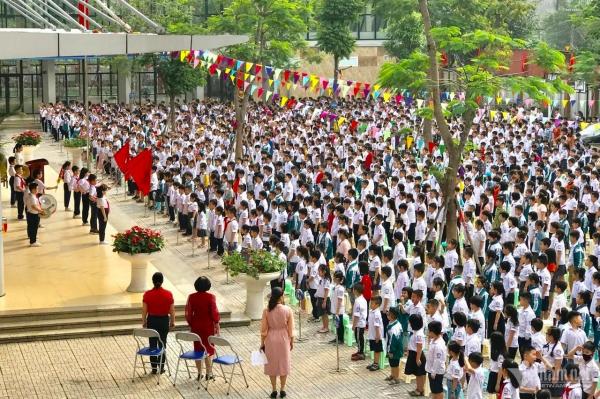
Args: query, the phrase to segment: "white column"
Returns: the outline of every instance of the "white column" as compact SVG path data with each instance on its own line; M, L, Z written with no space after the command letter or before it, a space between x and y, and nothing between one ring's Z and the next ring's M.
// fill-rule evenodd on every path
M49 60L42 60L42 74L43 96L43 103L56 103L56 89L55 66L55 61Z
M118 95L118 102L127 104L130 102L131 84L131 77L130 73L120 71L117 73Z
M205 96L205 87L203 86L197 86L189 93L189 97L194 100L198 99L199 100L203 100Z
M3 297L5 295L4 272L4 260L3 237L3 231L0 231L0 297ZM3 213L1 197L1 184L0 186L0 223L2 223L2 230L3 226L2 217Z

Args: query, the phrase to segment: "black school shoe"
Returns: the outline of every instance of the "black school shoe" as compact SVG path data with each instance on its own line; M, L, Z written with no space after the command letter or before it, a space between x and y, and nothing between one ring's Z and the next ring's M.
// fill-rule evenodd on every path
M280 391L280 398L284 398L288 395L287 394L285 391Z
M270 395L270 398L277 398L277 391L273 391Z

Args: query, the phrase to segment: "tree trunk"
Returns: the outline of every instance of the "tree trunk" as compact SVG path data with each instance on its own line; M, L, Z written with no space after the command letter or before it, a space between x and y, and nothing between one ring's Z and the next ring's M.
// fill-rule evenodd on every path
M337 90L336 90L338 86L339 68L339 56L335 55L334 56L334 67L333 84L332 88L333 92L333 96L335 100L337 97Z
M449 158L448 169L442 187L442 192L445 199L450 198L447 202L446 217L446 242L450 239L458 239L458 227L457 210L455 196L455 189L458 183L457 174L457 170L460 164L460 156L455 156L448 152Z
M426 149L429 142L433 141L432 138L432 126L433 124L431 119L430 119L425 118L423 122L423 140L424 138Z
M244 91L237 89L234 99L234 103L236 112L236 121L237 123L235 141L235 158L236 162L241 161L243 154L243 144L246 112L249 100L248 97Z

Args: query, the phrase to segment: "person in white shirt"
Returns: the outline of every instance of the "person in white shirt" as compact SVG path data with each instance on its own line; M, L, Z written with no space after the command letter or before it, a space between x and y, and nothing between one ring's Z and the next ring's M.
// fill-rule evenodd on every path
M522 378L520 370L518 365L515 361L510 359L507 359L503 361L501 370L502 380L500 387L500 399L520 399L520 382Z
M444 395L443 384L443 379L446 372L446 365L447 351L446 344L442 336L442 323L438 321L431 321L428 326L429 347L427 352L426 359L425 370L429 376L429 385L432 399L442 399Z
M472 353L481 351L482 342L478 333L481 328L479 321L475 319L468 319L466 327L466 331L467 335L465 341L465 356L468 357Z
M598 365L594 359L594 354L596 350L594 343L592 341L588 341L572 349L567 355L567 359L573 359L575 363L579 365L580 376L583 393L586 398L594 398L596 394L596 389L598 380L600 377L600 371Z
M524 354L523 352L524 348L531 346L531 322L536 316L533 310L530 305L531 295L527 292L525 292L520 295L519 302L521 306L521 309L518 314L519 325L518 328L518 341L519 351L522 359Z
M352 327L358 347L358 351L351 356L351 360L356 361L365 359L364 348L364 332L367 325L368 306L366 300L363 295L364 287L361 283L357 283L352 288L355 298L352 313Z
M419 314L410 314L408 322L410 327L408 347L408 355L404 373L406 375L415 375L416 379L416 389L408 393L412 396L423 396L424 392L426 369L426 358L424 352L425 339L424 330L424 318ZM440 360L445 363L445 356ZM441 332L441 322L438 326Z
M466 399L483 399L483 388L486 378L485 372L483 367L481 367L483 363L483 357L480 352L473 352L465 358L465 369L469 376L466 393Z
M541 381L539 375L543 370L543 364L536 362L537 352L533 347L530 346L523 348L523 357L519 369L521 372L522 378L520 386L520 398L525 399L535 399L535 395L541 388Z
M333 287L330 292L330 312L336 319L336 338L330 341L332 343L344 343L344 328L343 317L345 313L345 296L344 279L344 275L342 271L335 271L333 277Z
M382 318L384 323L384 331L387 331L387 327L389 323L388 319L387 314L390 308L396 305L396 297L393 285L393 280L391 276L392 271L389 266L385 266L381 268L382 280L381 292L382 300L382 304L380 309L382 314Z
M370 350L374 352L373 363L366 368L370 371L379 371L379 362L381 354L383 351L383 342L384 338L383 321L381 315L380 308L382 301L381 296L374 296L370 302L370 309L368 319L368 335Z

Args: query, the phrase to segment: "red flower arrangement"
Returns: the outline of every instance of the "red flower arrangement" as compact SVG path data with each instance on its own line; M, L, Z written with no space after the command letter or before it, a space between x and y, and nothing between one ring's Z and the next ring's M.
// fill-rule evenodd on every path
M26 146L32 146L39 145L42 140L41 134L35 131L27 130L14 137L13 140L18 144Z
M133 226L132 228L122 233L119 233L113 236L113 252L121 252L133 255L138 254L146 254L160 251L164 247L165 243L164 238L160 232L138 226Z

